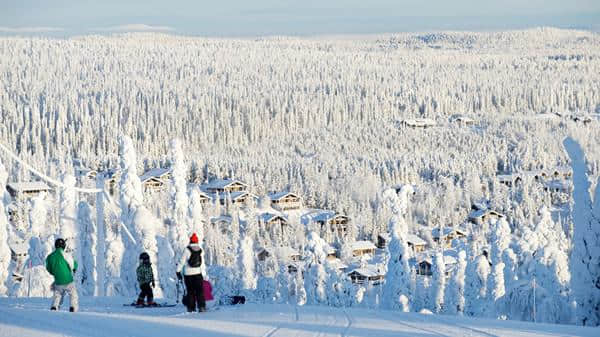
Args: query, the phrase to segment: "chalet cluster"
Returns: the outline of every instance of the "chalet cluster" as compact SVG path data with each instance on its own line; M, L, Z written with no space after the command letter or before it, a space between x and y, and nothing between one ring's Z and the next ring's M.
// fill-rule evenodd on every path
M256 253L257 258L261 263L272 257L285 264L289 273L295 273L309 262L304 259L301 252L296 249L285 245L285 235L290 235L291 223L303 226L314 225L328 244L326 248L327 262L330 266L345 273L356 283L368 282L374 285L381 284L385 276L385 249L390 240L390 234L384 233L379 235L375 243L368 241L349 241L341 247L333 248L332 244L336 238L345 238L351 222L349 217L334 211L306 207L301 196L289 191L267 193L258 208L259 197L251 192L249 186L241 180L229 178L212 180L198 185L201 203L225 205L222 214L210 218L208 223L226 235L231 231L233 219L229 207L235 205L241 208L254 207L259 226L269 231L278 233L278 237L270 242L279 242L279 246L262 247ZM466 229L447 226L426 229L431 235L430 243L415 234L409 234L405 239L411 251L411 263L419 276L432 276L432 257L436 250L443 250L447 269L445 273L451 273L456 264L453 243L463 241L469 236ZM147 171L139 178L147 194L163 190L172 178L170 169L156 168ZM42 182L9 183L7 189L15 199L32 197L52 190ZM467 223L478 225L505 217L500 213L490 209L485 205L475 204L467 219ZM118 170L108 170L101 173L105 180L107 190L114 195L120 175ZM539 171L537 179L542 180L549 176L556 177L570 177L570 172L566 170L556 170L549 173ZM80 178L95 179L99 173L81 168L76 170Z

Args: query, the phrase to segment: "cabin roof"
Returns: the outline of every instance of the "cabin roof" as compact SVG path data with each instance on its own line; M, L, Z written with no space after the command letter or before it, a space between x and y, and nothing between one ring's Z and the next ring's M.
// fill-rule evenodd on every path
M12 182L7 184L7 187L17 192L21 193L23 192L38 191L42 190L43 191L50 191L51 189L47 184L41 181L32 181L28 182Z
M300 256L300 253L296 250L290 247L279 247L267 246L269 247L264 247L260 249L259 254L263 252L267 252L267 253L275 255L277 259L285 261L290 261L292 257L296 256Z
M357 241L350 243L350 246L353 251L358 250L376 249L376 246L370 241Z
M358 274L367 277L374 277L383 276L385 275L383 271L381 269L374 265L367 265L357 268L356 268L347 273L349 274L347 275L354 274Z
M274 214L267 212L263 212L265 213L262 213L258 216L259 220L266 223L267 222L269 222L277 218L281 218L283 220L287 222L287 221L286 217L282 216L283 215Z
M292 192L286 191L281 191L279 192L272 192L267 194L268 196L272 201L277 200L283 199L285 197L291 195L298 198L300 197L296 194Z
M469 214L469 218L472 219L478 218L487 215L492 214L496 215L500 217L504 217L504 215L500 214L500 213L493 210L487 209L483 209L485 210L478 210L474 211Z
M141 177L140 175L140 180L143 182L148 180L152 178L156 178L161 179L164 175L172 172L172 168L152 168L144 173Z
M215 179L203 186L207 189L223 189L227 187L236 183L243 185L247 187L248 187L248 185L240 180L232 178L226 178L224 179Z

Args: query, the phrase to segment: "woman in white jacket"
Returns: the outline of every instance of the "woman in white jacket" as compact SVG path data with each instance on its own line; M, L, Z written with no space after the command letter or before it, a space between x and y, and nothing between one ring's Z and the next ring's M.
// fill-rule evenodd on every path
M195 311L197 306L198 311L202 312L206 311L206 305L203 290L202 261L202 250L200 247L196 233L194 233L190 238L190 243L184 251L177 266L177 276L180 281L182 278L182 272L188 296L187 311L191 312Z

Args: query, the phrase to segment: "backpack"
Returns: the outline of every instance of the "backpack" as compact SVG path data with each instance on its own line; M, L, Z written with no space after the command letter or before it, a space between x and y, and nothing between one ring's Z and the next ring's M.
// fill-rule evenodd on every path
M188 261L188 265L193 268L197 268L201 266L202 262L201 253L202 255L202 250L195 251L188 247L188 248L190 251L191 255Z

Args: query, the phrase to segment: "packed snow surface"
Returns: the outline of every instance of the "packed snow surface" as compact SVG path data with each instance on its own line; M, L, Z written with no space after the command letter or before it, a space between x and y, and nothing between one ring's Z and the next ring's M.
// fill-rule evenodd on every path
M115 297L82 298L81 311L76 313L48 311L49 299L37 298L0 298L0 336L6 337L69 336L142 336L146 337L161 336L264 336L463 336L598 336L598 329L580 327L468 318L440 315L428 315L387 311L378 311L356 308L334 308L317 306L269 305L248 304L241 306L225 306L206 313L184 313L184 307L141 309L125 307L121 303L127 303L131 299Z

